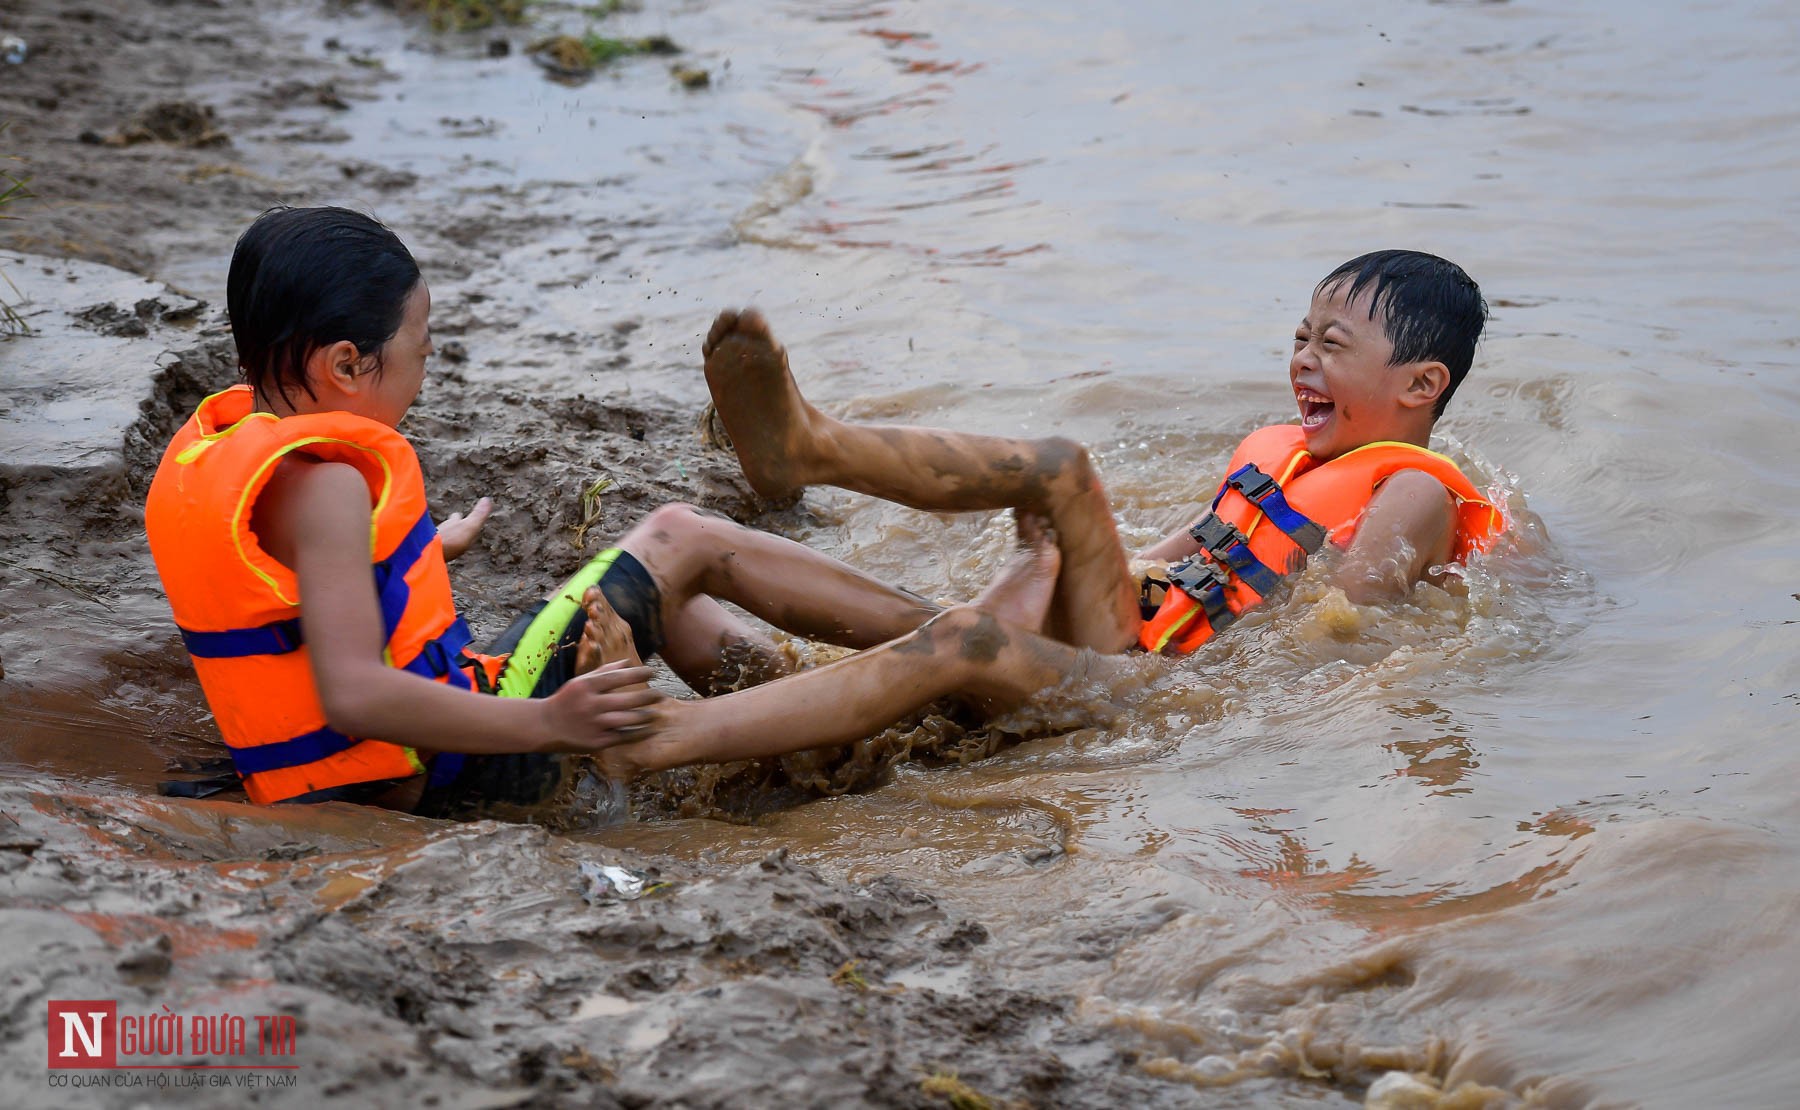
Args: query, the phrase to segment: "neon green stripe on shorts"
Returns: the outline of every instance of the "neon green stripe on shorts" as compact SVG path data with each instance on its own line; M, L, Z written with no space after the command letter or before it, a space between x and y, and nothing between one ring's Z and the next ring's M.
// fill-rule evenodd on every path
M598 584L620 553L620 548L609 548L600 553L567 581L553 594L527 627L500 674L495 692L500 697L529 698L536 687L544 670L560 649L562 636L581 608L582 597L588 589Z

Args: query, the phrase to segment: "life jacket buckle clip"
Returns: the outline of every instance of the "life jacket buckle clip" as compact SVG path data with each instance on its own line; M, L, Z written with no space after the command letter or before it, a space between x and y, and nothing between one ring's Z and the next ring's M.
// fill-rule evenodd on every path
M1234 525L1214 514L1209 514L1190 529L1190 535L1216 559L1222 562L1226 561L1225 553L1239 544L1248 544L1248 537Z
M1279 485L1276 481L1253 464L1248 464L1227 478L1227 483L1252 502L1258 504L1272 492L1279 490Z
M1215 597L1226 588L1230 580L1229 572L1204 555L1197 555L1169 568L1168 575L1170 584L1180 589L1196 602L1206 606L1209 597Z

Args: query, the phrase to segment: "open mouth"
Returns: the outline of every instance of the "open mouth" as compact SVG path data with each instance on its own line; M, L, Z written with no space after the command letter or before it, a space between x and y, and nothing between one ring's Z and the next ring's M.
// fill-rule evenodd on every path
M1295 390L1303 430L1313 430L1322 426L1328 421L1335 409L1334 401L1324 395L1305 387L1300 387Z

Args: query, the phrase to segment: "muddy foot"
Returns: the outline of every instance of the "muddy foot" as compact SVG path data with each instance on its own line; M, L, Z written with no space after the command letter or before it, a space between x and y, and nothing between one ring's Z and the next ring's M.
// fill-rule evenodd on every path
M1061 563L1061 553L1047 520L1035 514L1021 513L1018 520L1020 548L973 603L974 607L1012 625L1040 632L1054 594Z
M593 757L596 766L602 775L609 783L620 784L629 784L643 769L644 765L628 751L636 744L625 744L605 749Z
M805 464L812 441L812 424L820 418L799 392L791 375L785 350L774 338L765 319L754 309L720 312L703 345L705 375L719 416L738 457L745 476L757 494L772 501L792 497L805 483Z
M628 658L633 666L642 664L636 653L631 627L611 606L597 585L584 592L582 603L588 617L581 641L577 646L575 674L585 674L604 663Z

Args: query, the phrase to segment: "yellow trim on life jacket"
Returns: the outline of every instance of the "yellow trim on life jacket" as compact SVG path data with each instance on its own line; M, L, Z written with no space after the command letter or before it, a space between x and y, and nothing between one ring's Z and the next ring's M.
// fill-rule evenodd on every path
M344 439L314 435L281 446L254 471L241 493L232 520L232 537L239 559L268 586L278 599L291 607L298 607L298 598L289 599L270 575L250 560L243 547L243 536L248 529L244 517L254 491L260 492L264 474L291 452L310 445L325 443L351 447L373 456L381 463L383 474L382 489L370 516L370 557L378 562L378 522L388 500L392 485L392 466L378 450Z

